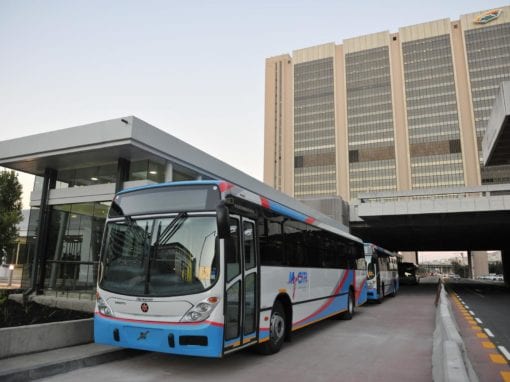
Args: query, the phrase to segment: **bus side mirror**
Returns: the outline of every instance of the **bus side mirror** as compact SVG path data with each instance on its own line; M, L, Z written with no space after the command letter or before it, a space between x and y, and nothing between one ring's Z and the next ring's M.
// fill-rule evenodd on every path
M218 206L216 210L217 214L218 236L220 239L224 239L229 237L230 235L229 216L229 211L228 209L222 201Z

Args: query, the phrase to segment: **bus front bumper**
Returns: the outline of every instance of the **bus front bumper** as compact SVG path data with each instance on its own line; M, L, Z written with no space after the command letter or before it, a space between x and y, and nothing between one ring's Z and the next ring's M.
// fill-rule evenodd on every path
M222 356L223 342L223 324L210 322L192 323L155 323L147 321L126 320L102 315L96 312L94 318L94 341L97 343L128 348L192 356L197 356L218 358Z

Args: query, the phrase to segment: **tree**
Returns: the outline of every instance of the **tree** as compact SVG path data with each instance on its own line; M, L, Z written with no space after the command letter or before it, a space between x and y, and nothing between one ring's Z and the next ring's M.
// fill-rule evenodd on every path
M22 221L22 204L21 199L22 191L22 187L19 182L17 174L13 171L1 171L0 174L0 252L3 247L10 254L14 249L18 235L18 229L17 225Z
M468 276L468 267L469 266L460 264L458 261L452 261L451 263L453 267L453 273L458 275L464 278L467 278Z

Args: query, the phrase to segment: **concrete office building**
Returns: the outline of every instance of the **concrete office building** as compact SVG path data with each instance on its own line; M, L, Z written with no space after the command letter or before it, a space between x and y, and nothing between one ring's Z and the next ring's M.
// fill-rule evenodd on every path
M352 200L363 192L463 186L510 182L510 165L483 167L481 160L481 143L500 82L510 79L510 6L464 15L455 21L444 19L401 28L397 33L384 32L347 39L341 44L329 43L266 59L266 75L264 181L279 190L299 198L338 196L345 200Z

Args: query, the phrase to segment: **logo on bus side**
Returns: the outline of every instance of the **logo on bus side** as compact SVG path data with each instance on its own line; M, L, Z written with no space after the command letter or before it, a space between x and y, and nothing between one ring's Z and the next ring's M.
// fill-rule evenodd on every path
M295 294L296 288L305 288L308 284L308 272L303 271L301 272L296 272L290 271L292 272L289 272L288 284L291 284L293 287L293 293L292 298L294 298Z
M146 313L147 311L148 313L149 307L147 303L143 303L142 302L141 307L142 312Z

